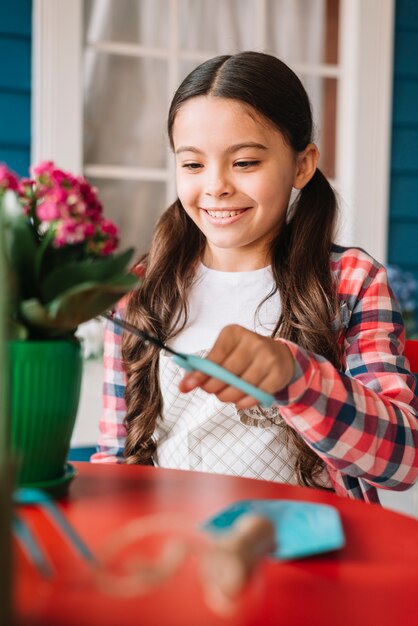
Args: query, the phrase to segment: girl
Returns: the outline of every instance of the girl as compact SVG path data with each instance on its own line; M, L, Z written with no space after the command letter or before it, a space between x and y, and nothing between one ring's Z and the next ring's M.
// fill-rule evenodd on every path
M234 388L196 372L186 375L167 355L110 325L105 338L105 412L101 424L100 450L93 461L114 461L123 456L127 463L153 463L160 466L223 473L331 489L342 495L378 502L376 487L403 490L416 481L418 469L417 436L418 401L414 393L415 382L403 358L404 333L400 311L388 286L385 269L362 250L333 245L336 210L335 193L317 166L319 152L312 140L312 120L309 99L299 79L282 61L263 53L247 52L213 58L191 72L176 91L169 113L168 133L175 156L178 198L159 220L149 253L139 261L142 284L118 310L128 321L155 335L178 351L202 354L277 398L269 410ZM298 195L291 203L292 189Z

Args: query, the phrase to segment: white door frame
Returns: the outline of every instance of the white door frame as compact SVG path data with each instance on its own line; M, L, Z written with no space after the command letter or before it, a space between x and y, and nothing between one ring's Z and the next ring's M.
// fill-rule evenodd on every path
M394 8L395 0L340 0L340 73L338 98L336 172L335 186L341 197L342 213L339 241L344 244L363 247L381 262L386 262L387 242L393 69ZM63 168L82 173L82 78L83 0L33 0L33 46L32 163L44 159L52 159Z
M337 121L337 173L338 189L342 199L343 230L342 239L344 243L364 248L381 262L386 262L389 204L393 71L393 59L395 0L342 0L340 20L340 54L341 62L340 103Z
M83 96L82 81L82 29L83 0L33 0L32 75L32 129L31 158L32 164L41 160L53 160L61 167L80 175L82 171L82 101Z

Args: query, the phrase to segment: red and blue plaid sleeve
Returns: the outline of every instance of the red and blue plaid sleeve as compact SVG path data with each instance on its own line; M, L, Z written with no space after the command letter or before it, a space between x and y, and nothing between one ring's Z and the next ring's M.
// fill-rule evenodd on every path
M415 394L415 378L410 372L403 354L404 342L404 329L399 307L388 284L385 269L362 250L336 248L332 258L332 268L339 284L339 295L342 309L344 362L344 371L339 371L326 359L302 349L290 342L286 342L295 358L296 370L290 385L276 395L281 414L288 424L300 433L304 439L326 463L337 492L378 502L376 487L403 490L412 485L418 478L418 400Z
M104 341L104 374L103 397L103 411L99 426L100 433L97 451L91 458L91 462L122 462L126 433L124 422L126 407L124 395L126 381L121 352L121 340L122 330L110 321L106 325Z

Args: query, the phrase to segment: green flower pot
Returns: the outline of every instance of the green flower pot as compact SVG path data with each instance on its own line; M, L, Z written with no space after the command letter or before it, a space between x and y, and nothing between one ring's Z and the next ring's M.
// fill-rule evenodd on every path
M82 373L82 357L80 343L75 340L50 341L9 341L11 432L12 451L17 463L17 485L45 488L52 492L68 484L74 474L73 468L66 463L79 403Z

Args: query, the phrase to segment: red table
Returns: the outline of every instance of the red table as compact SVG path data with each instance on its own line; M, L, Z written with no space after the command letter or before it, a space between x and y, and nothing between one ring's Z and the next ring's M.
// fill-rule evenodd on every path
M418 623L418 520L374 506L342 498L326 492L261 481L192 472L133 466L77 463L78 474L70 488L68 497L59 504L62 511L93 552L99 551L107 539L131 519L158 512L181 514L197 524L234 501L244 499L293 499L331 504L339 510L347 542L343 550L286 563L265 560L234 613L226 617L215 614L205 604L195 562L191 559L182 566L175 577L147 595L130 598L111 597L96 588L89 570L38 508L25 507L21 514L40 538L57 574L51 582L42 579L17 546L15 550L15 602L18 626L33 626L207 626L213 625L240 626L299 625L303 626L414 625Z

